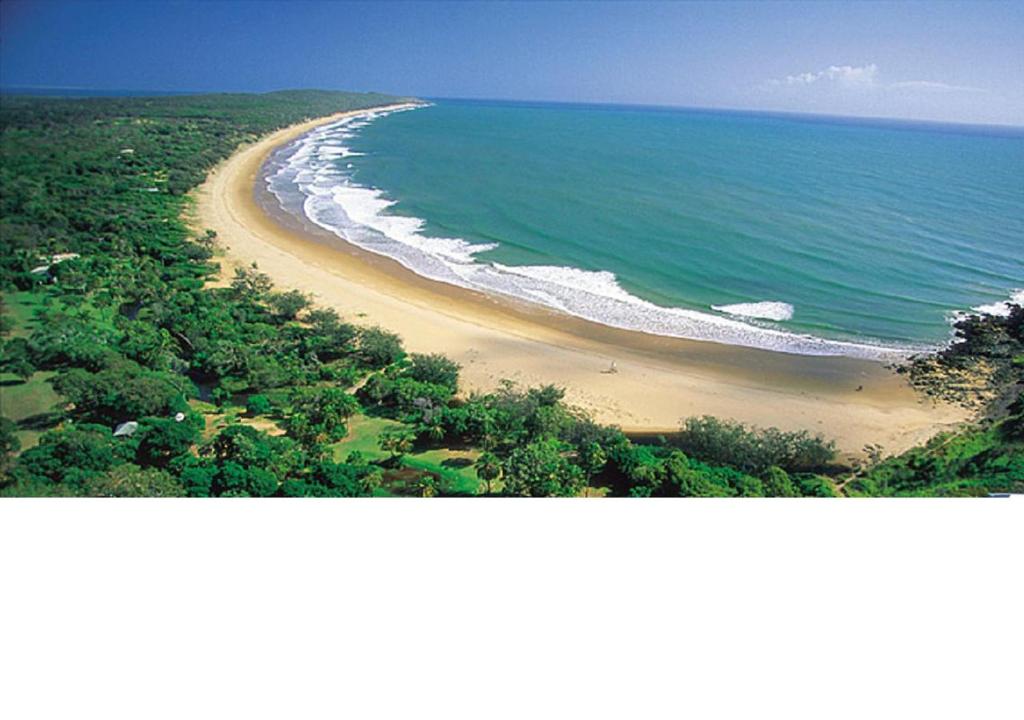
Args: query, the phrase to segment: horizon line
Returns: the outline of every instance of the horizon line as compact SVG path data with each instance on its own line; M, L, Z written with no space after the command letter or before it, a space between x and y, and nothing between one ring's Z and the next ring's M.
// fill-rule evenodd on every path
M596 100L559 100L528 98L509 98L450 95L396 96L428 100L438 100L575 105L601 107L647 108L655 109L701 111L717 111L801 118L856 120L892 123L925 124L966 128L993 128L1024 131L1024 124L957 120L942 120L931 118L866 115L845 115L835 113L712 105L698 105L663 103L604 101ZM267 90L177 90L114 88L46 85L0 85L0 94L17 94L16 90L71 91L86 93L106 93L105 97L145 97L147 93L158 95L194 96L224 94L259 95L281 92L306 90L311 91L346 92L365 94L394 94L378 90L362 90L290 87ZM80 95L76 97L104 97L104 95Z
M575 105L602 107L645 108L670 110L713 111L804 118L878 121L894 123L925 124L971 128L998 128L1024 131L1024 122L1019 124L955 120L940 120L931 118L902 117L870 115L848 115L790 110L776 110L772 109L726 106L602 101L524 99L450 96L425 96L421 99L432 100L550 104Z

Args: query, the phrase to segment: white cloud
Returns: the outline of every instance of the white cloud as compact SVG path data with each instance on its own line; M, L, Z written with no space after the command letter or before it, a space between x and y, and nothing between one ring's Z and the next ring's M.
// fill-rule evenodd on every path
M982 88L954 85L930 80L907 80L888 83L880 82L878 65L873 63L861 66L841 65L833 65L816 72L805 72L779 79L769 80L765 85L770 88L815 89L836 91L843 90L889 90L922 91L936 93L965 92L988 92Z
M904 81L891 83L888 87L895 89L902 89L921 90L937 92L988 92L983 88L968 86L953 85L941 82L918 80Z
M991 123L1024 126L1024 110L1020 95L1007 95L999 85L1000 77L985 78L993 87L975 86L967 81L973 67L951 68L945 78L933 75L938 69L925 66L921 75L895 75L886 73L885 67L872 62L863 62L858 64L837 64L812 68L792 68L806 71L779 74L773 79L751 85L737 92L735 106L776 111L846 116L904 118L948 122Z
M809 85L825 82L852 87L869 87L874 85L878 69L875 63L863 66L839 66L833 65L819 72L807 72L796 75L790 75L780 82L776 80L776 84L784 84L792 86Z

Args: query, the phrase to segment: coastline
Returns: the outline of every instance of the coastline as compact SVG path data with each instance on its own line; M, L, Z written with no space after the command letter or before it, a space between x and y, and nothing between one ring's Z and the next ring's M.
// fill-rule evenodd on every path
M798 355L651 335L609 327L526 303L492 296L423 278L388 258L359 249L322 229L273 208L260 173L269 153L319 125L366 110L320 118L282 129L246 146L218 166L195 193L194 227L216 229L222 250L222 283L236 268L254 263L282 289L299 289L358 324L377 324L400 335L411 352L441 352L462 364L462 392L492 390L504 377L523 385L553 383L567 388L567 401L587 411L599 422L618 424L629 432L674 432L682 417L706 414L790 430L804 429L835 439L841 452L858 455L867 443L881 444L886 452L899 452L968 417L962 409L935 403L914 393L902 378L876 360ZM606 372L614 360L618 373Z

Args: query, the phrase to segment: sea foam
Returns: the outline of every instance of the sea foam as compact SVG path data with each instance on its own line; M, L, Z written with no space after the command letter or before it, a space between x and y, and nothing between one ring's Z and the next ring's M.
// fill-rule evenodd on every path
M728 305L715 305L711 306L713 310L737 316L778 321L786 321L792 319L794 310L793 306L787 303L775 301L764 301L753 303L740 303Z
M888 359L900 358L920 349L828 339L789 331L762 321L782 322L792 318L793 306L779 301L754 302L711 306L716 313L656 305L624 290L613 273L560 266L512 266L480 260L475 256L495 248L495 244L472 243L463 239L427 236L423 219L393 213L395 202L379 189L360 186L352 177L352 162L342 168L340 160L361 155L345 144L359 128L378 117L402 110L370 111L322 126L299 138L272 158L266 178L268 188L288 211L304 214L310 221L360 248L392 258L418 275L462 287L536 303L577 317L618 328L666 336L708 341L797 354Z
M983 314L997 316L1008 316L1010 311L1010 305L1013 304L1024 306L1024 289L1018 289L1011 292L1010 299L994 303L977 306L972 308L972 312Z

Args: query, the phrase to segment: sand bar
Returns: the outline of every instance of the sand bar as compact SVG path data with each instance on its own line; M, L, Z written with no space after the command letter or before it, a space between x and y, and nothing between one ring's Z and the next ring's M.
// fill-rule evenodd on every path
M263 163L273 150L321 124L355 113L342 113L285 128L242 148L216 168L196 192L194 227L216 229L223 250L222 277L229 277L235 267L255 264L282 289L299 289L358 324L378 324L401 335L410 352L442 352L462 364L462 391L493 389L503 377L524 385L551 383L567 388L567 399L602 422L617 424L629 431L673 431L684 416L709 414L763 426L809 430L835 439L843 452L857 455L868 442L882 445L887 452L898 452L966 419L966 411L923 398L880 362L842 357L811 357L649 335L607 327L530 304L490 296L422 278L392 260L362 250L317 227L274 209L259 174ZM617 372L607 372L614 360Z

